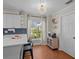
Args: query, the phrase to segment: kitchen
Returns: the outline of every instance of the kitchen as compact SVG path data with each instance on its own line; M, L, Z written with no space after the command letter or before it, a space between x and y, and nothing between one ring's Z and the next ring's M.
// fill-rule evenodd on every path
M75 28L74 23L75 25L74 21L75 22L74 18L75 14L74 15L75 11L74 11L75 9L74 0L65 1L65 0L54 1L54 0L49 1L45 0L37 0L39 1L35 0L31 1L32 0L19 0L21 1L17 0L18 1L14 0L4 0L3 3L3 58L6 59L25 59L28 57L24 58L25 52L27 52L26 48L27 49L31 52L32 59L37 59L37 54L35 58L35 51L34 53L36 47L35 46L39 47L37 48L44 46L49 48L46 49L51 48L48 50L54 49L58 50L61 51L59 50L65 51L61 54L65 53L64 52L68 54L66 59L68 58L68 56L70 59L75 58L75 40L74 42L75 37L74 28ZM28 44L30 47L30 49L27 48ZM62 59L65 57L59 57ZM47 2L47 5L44 4ZM69 40L69 39L73 39L74 40ZM69 57L69 56L70 56L72 57ZM42 57L40 58L42 59ZM54 4L56 5L53 5Z

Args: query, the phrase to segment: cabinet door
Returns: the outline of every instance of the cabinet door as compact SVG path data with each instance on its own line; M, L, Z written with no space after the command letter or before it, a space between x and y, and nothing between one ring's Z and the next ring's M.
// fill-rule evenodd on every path
M21 21L20 23L21 18L20 15L13 15L14 19L13 20L13 27L17 28L21 28Z
M21 28L27 28L27 16L23 15L21 15L21 21L20 19L21 24L20 22L21 25Z
M22 59L23 50L21 49L23 49L21 45L16 45L14 46L9 46L11 47L7 46L9 47L4 47L3 49L4 53L3 51L3 56L4 58L2 59Z
M52 44L51 44L53 49L58 48L58 39L56 38L52 38Z
M20 21L21 17L20 19L20 15L18 15L6 14L6 23L7 21L6 26L7 24L6 28L21 28Z
M26 28L27 26L27 17L23 15L18 15L8 14L4 14L4 28Z
M6 22L6 28L13 28L14 24L13 26L14 21L12 20L14 20L13 15L9 14L6 14L6 20L7 24Z
M6 28L7 24L6 16L7 15L3 14L3 28Z

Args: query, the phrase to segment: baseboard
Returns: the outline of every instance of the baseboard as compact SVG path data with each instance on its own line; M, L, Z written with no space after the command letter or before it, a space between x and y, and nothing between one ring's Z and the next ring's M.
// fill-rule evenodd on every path
M66 51L60 50L61 51L72 57L74 59L76 58L72 56L65 52Z
M48 46L46 45L32 45L35 46Z

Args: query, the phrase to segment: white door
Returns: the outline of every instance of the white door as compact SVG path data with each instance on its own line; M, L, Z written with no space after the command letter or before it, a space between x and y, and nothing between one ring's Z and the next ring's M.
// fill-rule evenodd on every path
M62 47L64 48L62 48L65 52L74 57L75 57L75 37L74 39L75 35L75 17L74 13L71 14L62 16Z

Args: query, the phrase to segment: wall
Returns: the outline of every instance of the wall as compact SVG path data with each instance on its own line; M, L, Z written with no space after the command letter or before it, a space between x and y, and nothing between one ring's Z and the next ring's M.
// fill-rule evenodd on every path
M59 38L60 34L60 21L61 17L56 15L57 16L48 16L47 19L47 34L48 32L55 33L56 33ZM57 21L57 24L54 24L52 21L53 18L54 20L54 17ZM55 27L56 27L56 28L55 29Z
M60 42L59 43L59 49L61 50L62 49L62 45L61 34L61 22L62 16L68 13L70 13L74 12L75 8L74 2L72 5L70 5L67 7L58 11L58 12L52 14L52 16L49 16L47 19L48 23L47 21L47 28L48 26L47 32L55 32L56 33L58 37ZM54 28L55 24L53 24L52 19L55 18L56 18L57 22L56 26L58 27L56 28Z
M5 9L3 11L4 14L8 13L9 14L19 14L19 11L15 10L11 10Z
M54 30L54 28L52 26L51 29L53 29L52 32L56 32L59 38L59 49L62 50L64 49L62 48L66 49L64 46L63 42L61 38L61 20L64 15L73 13L75 10L75 4L73 2L73 4L57 12L53 14L52 18L56 18L58 22L57 28L58 27L60 27ZM68 45L69 45L69 43L65 43ZM53 26L55 25L53 24L52 24ZM50 22L51 22L51 21L50 20Z
M47 32L52 32L52 24L51 20L52 16L47 16Z

